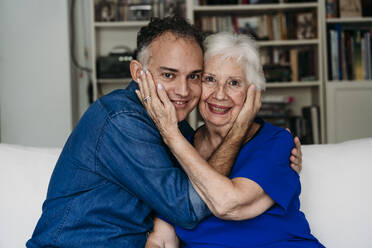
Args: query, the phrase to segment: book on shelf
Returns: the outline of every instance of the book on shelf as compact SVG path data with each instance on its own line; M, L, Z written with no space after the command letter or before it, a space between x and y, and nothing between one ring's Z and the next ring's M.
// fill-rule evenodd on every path
M277 40L300 39L313 39L317 37L316 13L312 11L302 12L282 12L280 11L276 13L271 13L253 16L244 16L234 15L216 16L206 15L197 17L195 22L202 30L210 32L230 31L240 33L249 34L257 40Z
M291 48L290 51L290 62L292 75L292 79L291 81L295 82L299 81L298 61L298 49L296 48Z
M260 53L260 59L263 66L265 77L268 83L273 82L288 82L313 81L317 80L316 55L315 53L316 49L312 46L306 46L302 47L265 47L261 48Z
M367 29L361 28L352 29L348 26L344 30L341 24L337 24L328 30L329 44L329 79L332 80L368 80L372 79L372 66L371 62L372 58L371 43L371 38L372 28Z
M362 0L362 16L368 17L372 16L372 1L370 0Z
M263 95L262 98L262 105L259 112L258 112L257 116L272 124L285 128L289 128L289 121L291 116L291 112L289 106L294 100L294 96L274 95L276 96L270 95Z
M320 144L321 140L320 125L320 115L319 106L313 105L311 106L307 106L302 108L302 111L303 117L306 121L306 126L308 131L304 137L303 138L303 144Z
M326 0L326 17L329 18L334 18L338 17L338 0Z
M309 131L307 126L306 119L301 116L290 116L289 123L289 129L290 129L293 136L297 136L300 140L302 145L303 144L306 144L306 138L308 135L308 133Z
M242 4L269 4L278 3L281 1L277 0L195 0L194 2L199 5L223 5ZM300 0L296 0L298 1Z

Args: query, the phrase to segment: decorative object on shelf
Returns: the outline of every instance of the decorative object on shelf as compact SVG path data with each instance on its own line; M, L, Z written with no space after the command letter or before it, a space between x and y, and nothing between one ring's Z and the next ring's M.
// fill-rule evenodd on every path
M102 0L98 1L95 1L95 20L98 22L106 22L115 21L116 15L116 4L114 1L110 0Z
M118 46L113 48L107 56L101 56L97 58L97 78L130 78L130 62L134 57L134 55L130 48L123 46Z
M361 0L339 0L339 5L340 17L361 17L362 15Z
M291 81L291 68L289 65L273 64L267 64L263 66L263 67L265 78L268 83L273 82L287 82Z
M150 20L150 19L153 14L152 4L131 4L127 6L127 20L130 21L143 21Z
M185 12L186 7L185 4L185 0L164 0L164 4L163 15L164 17L169 16L177 15L183 17L185 17Z
M297 16L297 38L300 39L311 39L316 37L316 17L314 12L306 12L304 13L298 13Z

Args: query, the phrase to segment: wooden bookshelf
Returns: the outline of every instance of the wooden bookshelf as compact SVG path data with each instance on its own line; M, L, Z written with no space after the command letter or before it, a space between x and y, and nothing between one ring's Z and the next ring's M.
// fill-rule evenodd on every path
M310 1L306 3L284 3L284 0L277 4L264 4L220 5L195 5L195 0L187 0L187 15L188 19L197 24L202 24L202 18L210 18L221 19L229 17L240 18L270 15L274 16L280 14L285 15L290 14L295 16L299 13L314 13L314 19L316 27L315 33L315 37L305 39L293 38L289 37L289 30L288 36L283 38L281 34L274 38L271 34L268 40L258 40L257 43L261 51L261 56L265 56L266 53L270 54L277 49L289 52L290 50L297 49L301 51L304 49L313 49L314 57L313 65L315 72L315 80L311 81L276 82L269 82L266 84L267 88L263 95L274 96L293 96L296 101L288 106L293 114L299 117L302 113L302 108L306 106L317 105L320 110L321 133L322 133L321 139L324 143L325 131L324 115L323 92L323 72L322 45L323 39L322 37L321 26L322 7L320 1ZM195 114L190 119L190 123L200 123ZM212 27L219 26L212 23Z
M349 17L347 18L326 18L326 22L329 23L371 23L372 21L372 17Z
M94 27L99 28L105 28L120 27L124 28L135 27L139 27L146 26L148 23L148 21L125 21L123 22L96 22L94 23Z
M362 30L371 28L371 37L372 35L372 17L365 17L361 16L357 17L339 17L339 12L331 18L326 18L327 13L325 8L324 15L322 16L323 30L324 64L324 76L327 119L326 118L327 128L327 142L331 143L370 136L372 136L372 131L370 127L372 124L372 116L369 109L372 104L372 79L348 79L348 74L345 79L344 70L342 73L343 80L334 79L332 73L333 70L331 61L332 57L332 40L327 40L330 30L336 29L336 26L341 29L341 33L345 31ZM337 52L341 60L344 55L347 48L342 42L343 38L337 42L339 42L341 53ZM322 0L324 6L326 6L326 0ZM372 52L372 46L370 43L370 52ZM341 64L346 62L339 61ZM368 56L372 57L372 53Z
M293 10L314 9L318 8L318 2L311 2L307 3L289 3L267 4L252 4L238 5L240 4L234 5L219 5L221 6L213 5L199 5L193 7L195 13L210 12L222 12L226 13L226 11L233 12L237 12L250 11L254 13L254 11L262 12L263 11Z
M258 41L257 44L260 47L266 47L285 46L299 46L314 45L318 45L320 41L318 40L320 39L304 39L300 40L280 40L262 41Z
M289 82L267 83L266 86L268 88L298 88L315 87L320 87L322 83L321 81L316 81L312 82Z

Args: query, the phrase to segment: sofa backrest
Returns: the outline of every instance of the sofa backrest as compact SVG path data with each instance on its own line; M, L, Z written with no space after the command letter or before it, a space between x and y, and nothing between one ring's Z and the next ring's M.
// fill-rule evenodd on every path
M322 145L311 145L303 146L303 170L301 174L302 191L301 198L301 208L309 221L313 233L326 247L335 248L348 248L352 247L365 248L372 247L371 229L372 215L370 208L372 204L372 199L370 191L372 184L370 178L372 174L372 137L338 144ZM24 247L25 243L30 237L41 213L41 207L46 195L49 179L61 149L44 149L0 144L0 194L1 198L0 211L0 247Z

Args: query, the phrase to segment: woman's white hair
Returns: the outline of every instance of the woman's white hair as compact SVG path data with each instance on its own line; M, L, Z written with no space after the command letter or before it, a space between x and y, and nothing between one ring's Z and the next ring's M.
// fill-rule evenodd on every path
M215 34L210 35L205 39L204 44L205 50L204 59L204 63L208 63L210 59L216 56L223 60L234 59L238 62L242 64L245 72L248 83L254 83L258 89L265 90L265 80L262 65L261 65L256 43L253 39L246 35L242 34L235 34L224 32L220 32Z

